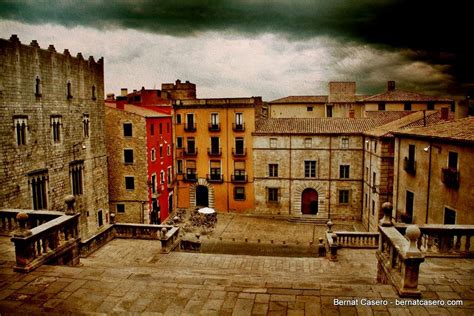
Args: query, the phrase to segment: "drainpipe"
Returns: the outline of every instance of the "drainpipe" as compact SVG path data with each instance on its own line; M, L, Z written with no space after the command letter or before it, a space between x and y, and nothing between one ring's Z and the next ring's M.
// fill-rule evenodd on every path
M399 189L399 185L400 181L399 182L400 174L400 150L401 138L398 138L397 160L398 162L397 167L396 165L397 170L397 174L396 183L397 190L396 199L395 198L396 205L394 202L395 215L395 220L397 216L398 204ZM393 217L393 212L392 215Z
M292 152L292 138L290 134L289 139L289 143L290 141L289 148L289 215L291 215L291 210L292 192Z
M372 144L370 140L369 143L369 169L367 177L368 177L368 181L369 185L367 206L368 206L367 214L368 218L368 231L370 231L370 221L372 202L372 186L376 184L372 182L373 178L372 173L372 156L373 154L371 150L372 150Z
M332 160L332 139L330 134L329 136L329 172L328 179L329 177L328 190L329 197L328 204L328 217L330 220L331 216L331 178Z
M364 134L363 136L362 143L362 190L361 209L361 221L363 218L364 211L365 185L365 180L364 182L365 174L365 149L366 147L365 142L366 138ZM367 231L369 231L369 217L367 213L367 222L368 226Z
M429 146L429 157L428 176L427 191L426 210L426 214L425 223L428 224L429 207L430 195L430 190L431 174L432 156L432 144L430 141Z
M228 132L229 125L228 122L228 107L226 107L226 135L225 133L226 141L227 152L226 163L226 170L229 175L229 158L232 153L231 152L229 156L229 146L228 137L229 139ZM229 180L226 181L227 192L227 196L226 200L227 206L227 212L229 212L230 203L229 202L230 197L229 196ZM213 198L216 200L216 197ZM244 145L245 146L245 142ZM245 151L245 147L244 148Z

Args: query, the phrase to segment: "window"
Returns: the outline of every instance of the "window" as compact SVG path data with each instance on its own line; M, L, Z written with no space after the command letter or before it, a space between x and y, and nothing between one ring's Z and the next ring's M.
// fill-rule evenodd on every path
M444 224L451 225L457 224L456 223L456 211L448 208L445 208L444 217Z
M414 193L409 191L406 191L406 205L405 209L406 217L406 221L404 222L410 223L412 222L413 216L414 198Z
M270 148L276 148L277 146L277 138L270 138Z
M51 120L52 138L54 143L60 143L61 141L61 124L62 126L61 120L61 116L51 116Z
M72 192L73 195L82 195L83 193L83 172L84 166L82 162L77 162L79 163L72 163L69 168L71 182Z
M410 162L414 162L415 160L415 149L416 149L415 145L410 144L408 150L408 159Z
M91 96L92 100L96 100L96 87L93 85L91 89Z
M152 174L151 179L151 183L150 183L152 194L156 194L157 183L156 182L156 174Z
M41 97L41 80L37 75L35 82L35 96L37 97Z
M187 120L186 124L185 129L186 130L192 131L195 130L194 115L193 113L189 113L185 115Z
M163 158L163 146L161 143L159 149L160 158Z
M124 163L127 164L132 164L134 159L133 154L133 149L124 149Z
M369 182L367 181L371 180L368 178L369 172L369 167L366 167L365 177L365 181Z
M340 165L340 178L342 179L346 179L350 178L350 165Z
M349 203L349 195L350 191L348 190L339 190L339 203L341 204L345 204Z
M218 130L219 130L219 117L218 113L211 113L211 118L210 129L215 131Z
M233 180L236 181L246 181L245 161L246 160L235 160L234 163L234 173Z
M187 138L187 153L192 154L196 153L195 142L195 141L194 137L191 137Z
M373 172L372 183L372 184L375 188L376 182L376 172Z
M235 113L235 122L236 126L243 126L244 121L243 120L243 113Z
M186 163L186 179L191 180L196 180L196 161L192 160L187 160Z
M116 209L117 213L125 213L125 205L123 204L116 204Z
M365 201L364 199L365 203L365 209L367 209L368 205L368 195L369 194L365 193Z
M372 213L371 211L373 217L375 214L375 202L373 199L371 205L372 209Z
M159 123L159 130L160 136L163 132L162 127L162 123Z
M211 137L210 142L211 140L211 146L210 153L213 154L219 154L220 151L219 146L219 137Z
M341 148L349 148L349 137L342 137L341 140Z
M153 147L151 150L151 161L155 161L156 159L156 151Z
M89 138L89 127L90 123L89 118L89 114L83 114L83 134L84 138Z
M374 141L374 153L378 152L377 151L377 148L378 142L376 141Z
M268 189L267 195L268 193L268 202L278 202L278 194L279 189L277 188L268 188L267 191Z
M312 138L305 138L304 140L304 144L305 148L311 148L312 146Z
M150 135L154 135L154 125L152 122L150 125Z
M177 172L178 174L182 174L183 172L183 161L181 160L177 160Z
M13 120L15 132L16 140L17 145L26 145L26 133L28 126L28 120L26 116L20 116L18 117L14 117Z
M126 190L134 190L135 186L134 185L134 177L132 176L125 176L125 186Z
M435 105L434 102L428 102L427 106L427 110L433 110L435 109Z
M183 137L180 137L180 136L176 138L176 148L183 148Z
M72 97L71 85L71 82L67 82L67 99L72 99L73 95Z
M234 200L245 200L245 187L235 187L234 190Z
M268 165L269 167L269 177L278 177L278 164L270 164Z
M172 171L171 167L168 167L167 170L168 171L167 174L167 181L168 185L170 185L172 181L171 182L172 178Z
M329 118L333 117L333 106L331 105L327 105L326 108L326 116Z
M458 153L454 152L449 152L448 155L448 166L450 169L457 170L458 168Z
M160 184L164 184L165 180L165 172L162 170L160 173Z
M406 102L405 104L404 102L404 110L407 111L411 111L412 109L412 104L410 102Z
M244 155L245 153L244 142L244 138L240 137L237 137L235 140L235 144L236 148L235 149L235 153L238 155Z
M378 110L381 111L385 111L386 108L385 103L379 103L378 106Z
M312 177L312 178L316 177L316 161L305 161L304 164L304 171L305 177Z
M219 161L210 161L210 180L221 180L221 165L220 167L221 162Z
M47 171L38 171L40 172L29 173L29 183L31 186L32 198L33 208L34 210L47 209L47 187L48 175Z
M132 127L132 123L123 123L123 133L124 137L132 137L133 135Z
M308 112L312 112L313 111L313 107L312 106L308 106L307 109Z
M170 156L171 154L171 147L168 143L167 148L167 156Z
M176 124L181 124L182 123L181 114L176 114Z

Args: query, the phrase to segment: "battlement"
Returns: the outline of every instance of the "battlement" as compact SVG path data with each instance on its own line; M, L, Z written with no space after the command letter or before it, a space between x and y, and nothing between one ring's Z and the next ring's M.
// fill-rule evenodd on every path
M168 93L172 100L183 100L196 99L196 85L186 80L183 84L179 79L174 83L162 83L162 91Z
M81 52L77 53L76 57L72 56L68 49L64 49L62 54L57 52L54 45L50 44L47 49L42 49L39 44L37 40L32 40L30 45L22 44L20 40L16 34L12 34L9 40L4 39L0 39L0 47L3 49L9 46L17 51L17 55L19 52L21 55L21 50L30 50L28 49L39 50L43 54L49 54L52 56L54 55L55 58L61 58L68 59L71 61L77 60L79 62L87 62L89 66L93 66L98 65L103 67L104 62L104 58L100 57L97 62L95 60L93 56L89 56L87 60L85 60Z

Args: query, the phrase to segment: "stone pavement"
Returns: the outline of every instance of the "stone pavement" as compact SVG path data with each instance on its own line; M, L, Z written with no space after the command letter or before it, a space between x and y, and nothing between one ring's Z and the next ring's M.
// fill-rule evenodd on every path
M464 305L455 307L395 306L397 296L393 286L376 284L376 262L374 250L362 250L342 249L339 253L339 262L331 262L322 258L302 258L173 252L167 255L159 253L159 243L155 241L116 239L85 259L81 259L81 267L43 266L26 275L12 272L11 252L0 250L2 257L0 269L0 314L83 314L88 313L111 314L190 315L474 315L474 268L471 261L466 259L429 259L421 265L421 285L424 299L441 299L446 303L448 299L460 299ZM359 299L358 306L334 306L334 299ZM362 299L387 301L388 306L368 306L360 304ZM8 243L8 238L0 238L0 244Z

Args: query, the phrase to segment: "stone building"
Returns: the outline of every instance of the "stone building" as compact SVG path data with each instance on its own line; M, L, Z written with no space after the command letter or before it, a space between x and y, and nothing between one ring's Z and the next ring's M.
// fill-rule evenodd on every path
M179 80L174 84L162 84L162 91L168 93L173 100L176 156L175 167L178 183L176 188L177 202L177 208L193 208L197 206L208 206L219 211L235 211L240 212L251 211L254 205L253 188L253 169L252 134L254 127L256 113L261 112L262 102L261 97L201 99L196 98L195 84L187 82L183 85Z
M313 215L317 218L326 219L330 217L334 219L361 219L363 170L364 140L363 132L386 122L385 119L348 118L278 119L258 120L253 137L254 169L255 213L299 215L305 214Z
M472 162L474 155L474 117L469 117L424 127L417 127L394 131L395 138L394 181L394 209L398 220L419 224L474 224L474 216L472 210L474 203L474 168Z
M125 104L130 97L124 90L124 96L106 102L106 120L105 125L107 145L107 151L109 159L109 173L110 211L114 214L117 221L135 223L160 223L166 220L173 209L173 189L174 185L172 124L171 115L162 113L155 107L151 106Z
M51 44L47 49L41 49L37 41L32 41L30 45L23 45L15 34L8 40L0 39L0 103L1 123L0 127L2 152L0 186L0 208L37 209L65 211L64 197L72 193L76 198L76 208L81 214L81 236L86 237L96 232L108 219L108 199L107 162L103 124L104 119L103 58L96 61L92 56L85 60L80 52L73 58L67 49L60 55Z
M364 133L365 139L364 160L363 164L364 168L363 212L362 221L364 226L370 231L378 231L378 221L384 216L381 207L384 202L393 202L394 158L396 154L395 147L395 140L392 132L404 128L410 128L416 126L426 126L453 119L453 112L444 111L427 111L407 112L408 115L402 111L392 112L375 112L371 113L370 117L385 115L389 114L390 118L398 114L402 117L394 121L375 128Z

